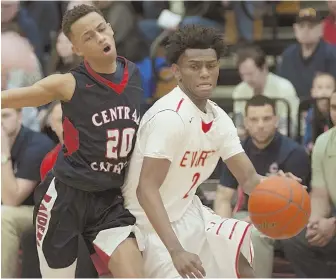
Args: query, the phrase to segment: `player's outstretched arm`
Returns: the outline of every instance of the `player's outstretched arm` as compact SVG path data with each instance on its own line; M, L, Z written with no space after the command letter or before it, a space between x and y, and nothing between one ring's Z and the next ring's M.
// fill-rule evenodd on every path
M55 100L60 100L67 101L71 99L74 92L76 82L72 74L55 74L47 77L37 82L33 86L11 89L2 91L1 96L1 108L14 108L31 107L35 107L50 103Z

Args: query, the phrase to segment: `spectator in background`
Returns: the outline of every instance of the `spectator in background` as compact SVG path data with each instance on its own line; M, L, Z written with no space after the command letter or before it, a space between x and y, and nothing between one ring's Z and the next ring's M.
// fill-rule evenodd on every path
M42 47L43 54L50 52L53 43L61 27L61 17L60 10L58 6L57 1L21 1L21 7L26 10L28 14L34 21L39 29L40 39Z
M22 234L33 226L33 192L35 187L40 181L39 169L43 158L53 147L53 143L49 138L42 134L31 130L21 125L22 121L21 111L13 109L1 109L1 123L2 127L1 136L1 196L2 200L1 215L1 269L3 278L10 278L17 277L18 265L18 254L20 239Z
M225 22L224 17L224 10L226 5L219 1L177 1L178 3L174 1L170 1L165 5L172 12L182 15L182 21L179 25L181 26L193 24L216 28L220 32L224 33ZM153 18L140 20L138 24L141 31L150 44L165 30L158 24L157 18ZM145 15L151 13L146 10L150 10L152 5L157 7L157 4L148 2L144 7L145 8ZM158 14L158 9L155 9L155 14ZM162 4L160 8L163 10L164 6ZM175 26L174 29L178 27L178 26Z
M1 1L1 28L2 32L6 30L12 25L16 25L18 26L22 36L26 37L30 43L33 47L35 53L41 64L43 60L43 50L40 32L36 23L29 15L27 10L20 6L20 1L15 0L13 1Z
M157 24L157 19L165 8L166 9L183 17L181 24L181 26L193 24L216 28L220 32L225 33L225 10L230 5L230 1L149 1L144 1L143 7L145 19L139 21L139 26L142 32L149 42L151 43L165 30ZM247 41L252 41L253 37L253 21L246 13L240 3L232 2L232 5L236 15L235 17L240 39ZM244 1L245 8L251 13L254 11L253 1Z
M284 241L284 247L286 256L290 261L298 278L335 278L336 272L336 176L336 126L328 131L319 136L314 146L312 154L312 171L311 214L307 228L294 238ZM332 94L330 102L330 113L334 126L336 123L336 92Z
M336 1L334 0L329 0L328 3L329 14L328 17L324 20L323 25L323 38L326 42L331 44L336 45Z
M322 98L327 98L325 99L316 100L316 105L314 108L310 108L306 117L305 122L304 144L309 153L312 151L313 144L318 136L330 128L331 126L329 114L329 100L332 94L336 89L336 81L334 77L327 73L320 73L316 75L313 81L313 86L311 91L311 95L313 99Z
M1 49L2 89L8 89L29 86L33 84L42 78L42 74L39 62L28 40L20 35L15 30L14 25L13 28L6 29L8 30L1 33ZM36 131L40 131L40 126L38 116L38 110L35 108L25 108L22 110L23 118L22 116L23 125Z
M293 173L297 177L301 178L304 185L308 185L310 178L310 167L309 158L303 147L298 144L293 140L277 132L278 118L276 114L275 101L261 95L253 97L247 102L246 107L245 125L250 136L242 143L243 148L259 174L266 176L274 175L280 170ZM254 245L254 268L256 277L267 278L272 278L274 241L260 234L255 228L252 233L252 241ZM221 173L220 180L220 184L217 189L217 193L214 206L215 212L221 216L227 218L231 218L233 214L232 207L232 200L239 186L238 183L224 163ZM239 190L239 198L244 197L245 201L237 214L232 217L250 222L247 210L247 198L249 197Z
M254 96L260 95L264 95L271 98L280 98L286 100L290 106L291 113L290 117L293 130L296 123L296 115L299 103L299 100L295 90L291 82L270 72L268 68L265 53L257 46L245 46L238 50L237 55L237 65L242 82L237 85L234 90L232 95L233 99L243 98L248 99ZM236 101L234 104L234 115L235 123L240 135L244 135L245 131L243 121L244 117L245 101ZM279 122L278 129L283 134L287 134L287 128L288 110L284 102L278 101L277 104L277 112L279 116Z
M321 20L314 9L311 8L301 9L298 15L294 27L295 36L297 40L297 43L290 46L282 53L282 61L279 65L278 70L279 75L289 80L293 84L300 99L309 97L312 86L312 82L317 72L324 72L329 73L334 77L336 77L336 46L330 45L322 40L322 27Z

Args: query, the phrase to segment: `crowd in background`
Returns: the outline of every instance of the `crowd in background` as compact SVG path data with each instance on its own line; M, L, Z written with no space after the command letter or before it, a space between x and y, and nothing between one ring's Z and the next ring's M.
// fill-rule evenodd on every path
M172 32L179 26L195 24L216 28L220 32L225 33L224 10L231 9L235 12L240 47L236 51L236 65L241 79L232 92L232 99L251 99L246 102L235 102L233 109L234 120L246 152L261 175L271 175L280 170L291 172L300 178L312 193L319 195L317 201L327 205L324 212L316 213L314 226L290 241L274 241L255 231L253 237L256 258L255 267L257 277L272 277L274 250L282 249L292 264L297 277L336 277L336 219L331 218L336 206L336 128L332 128L336 122L336 1L328 1L329 15L323 20L313 8L302 9L297 16L293 29L297 42L285 48L275 72L270 71L267 61L267 55L253 40L253 20L238 2L226 1L149 1L137 2L115 1L92 1L91 4L99 7L114 30L118 54L136 63L141 72L144 89L144 103L153 97L155 88L150 51L151 45L162 32ZM60 102L36 108L32 107L20 110L6 109L1 110L1 139L2 165L8 153L12 161L12 168L2 168L1 178L2 194L2 248L1 272L3 278L17 277L20 270L22 277L40 277L32 219L33 209L33 191L57 156L63 142L62 113ZM81 1L1 1L1 90L31 85L49 74L66 72L79 63L81 59L73 54L71 44L61 30L62 14ZM232 175L225 166L219 165L220 182L216 194L214 210L224 217L233 217L249 221L246 207L248 198L241 191ZM94 277L96 270L91 263L90 257L83 247L83 256L79 258L78 277ZM166 26L158 21L163 11L169 11L181 17L177 26ZM156 71L169 67L162 54L155 61ZM313 99L300 118L299 103L308 98ZM303 139L298 141L295 132L301 120ZM252 12L255 7L252 1L246 1L244 8ZM289 103L290 113L283 101L274 101L275 97ZM20 252L23 266L19 267ZM326 165L323 160L331 160Z

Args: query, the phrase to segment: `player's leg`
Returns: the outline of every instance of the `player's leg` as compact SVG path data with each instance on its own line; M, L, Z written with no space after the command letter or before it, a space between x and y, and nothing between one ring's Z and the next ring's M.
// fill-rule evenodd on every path
M115 278L145 278L144 271L144 265L142 256L137 244L135 237L129 237L120 243L116 249L112 254L109 261L108 266L109 269Z
M256 276L262 278L271 278L273 269L274 249L274 240L267 237L261 233L253 226L251 234L254 251L254 255L253 268ZM248 215L248 211L239 211L232 217L239 220L245 219Z
M144 278L143 259L133 232L135 224L135 217L129 211L124 208L124 201L119 190L114 190L95 194L94 198L90 202L93 204L89 207L92 208L88 217L88 222L93 225L86 228L84 235L88 240L92 242L98 255L109 268L114 278Z
M37 248L40 264L40 270L43 278L75 278L75 272L77 264L78 238L78 233L81 229L81 217L77 214L75 201L81 199L80 193L74 189L63 184L55 179L50 172L43 182L35 189L35 198L36 206L34 212L34 218L36 229L36 240Z
M222 218L214 213L213 211L198 202L205 226L205 235L212 254L220 269L220 273L216 276L237 278L244 277L254 277L252 271L251 273L253 260L253 248L251 240L252 229L252 225L246 222L234 219ZM243 270L244 274L239 273ZM196 198L194 203L197 204Z
M239 274L240 274L242 278L256 278L255 273L253 269L248 261L244 255L240 252L239 254L238 263L238 268Z

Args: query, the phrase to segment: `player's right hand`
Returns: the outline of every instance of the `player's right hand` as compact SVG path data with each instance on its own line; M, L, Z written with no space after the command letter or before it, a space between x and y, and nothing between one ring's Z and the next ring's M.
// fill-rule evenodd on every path
M206 274L201 261L197 254L190 253L184 250L179 250L181 251L177 251L171 252L171 255L173 263L179 274L184 278L203 278Z

